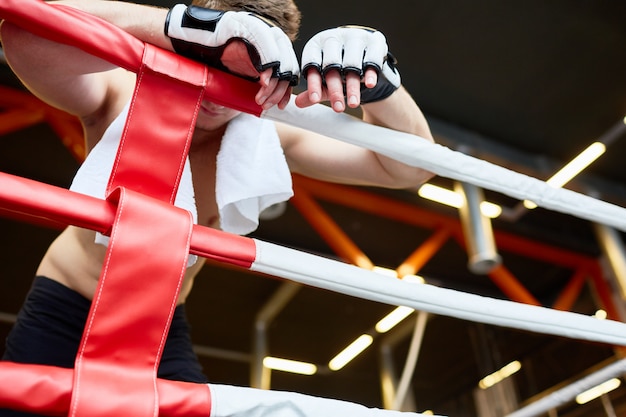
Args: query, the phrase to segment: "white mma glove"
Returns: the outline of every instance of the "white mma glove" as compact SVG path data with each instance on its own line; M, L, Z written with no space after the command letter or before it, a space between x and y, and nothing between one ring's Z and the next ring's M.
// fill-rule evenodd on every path
M389 52L385 36L380 32L374 29L360 26L343 26L338 28L322 31L309 40L304 47L302 55L302 70L305 77L310 68L316 68L324 76L329 70L339 70L342 74L353 72L359 75L362 79L366 69L373 68L378 72L378 84L372 88L367 88L362 82L361 87L361 103L368 103L382 100L390 96L401 85L401 78L396 66L396 59Z
M261 72L269 68L273 69L273 77L282 80L288 80L292 86L297 85L299 77L299 65L291 42L287 35L279 28L270 23L265 19L253 13L247 12L222 11L181 4L177 4L169 11L165 24L165 34L169 37L176 52L187 57L207 64L213 67L231 72L221 62L221 57L225 47L234 40L239 40L245 43L252 63L257 71Z

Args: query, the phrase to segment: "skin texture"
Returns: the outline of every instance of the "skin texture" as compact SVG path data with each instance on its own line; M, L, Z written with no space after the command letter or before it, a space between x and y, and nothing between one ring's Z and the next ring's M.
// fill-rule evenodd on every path
M79 117L84 127L88 151L92 149L129 100L134 89L135 75L76 49L40 38L5 21L0 31L7 61L26 87L43 101ZM276 124L277 131L291 172L318 179L349 184L397 188L417 187L433 175L429 172L408 166L370 151L287 125ZM328 71L324 81L318 71L312 70L307 75L307 89L295 97L295 104L302 108L327 101L337 113L347 108L361 107L364 121L417 135L432 141L427 122L415 102L402 86L385 100L360 105L361 79L354 73L347 74L344 82L339 71ZM215 175L216 157L227 123L238 115L235 111L204 100L196 125L189 155L200 225L220 227L215 196ZM94 232L70 226L52 243L36 272L56 280L89 298L93 297L106 249L94 243ZM129 3L94 0L69 0L52 3L78 8L109 21L144 41L172 50L171 41L162 33L167 9ZM244 44L236 40L225 49L222 61L231 71L242 75L259 77L259 90L255 99L265 109L275 106L282 109L291 98L292 89L287 82L271 78L271 69L258 74L251 64ZM187 270L185 283L180 293L179 303L183 303L192 287L193 279L204 263L200 261ZM257 4L272 3L275 11L294 4L291 0L261 0ZM362 80L368 88L377 84L377 71L367 70ZM299 16L298 12L292 17L295 30L289 36L296 37Z

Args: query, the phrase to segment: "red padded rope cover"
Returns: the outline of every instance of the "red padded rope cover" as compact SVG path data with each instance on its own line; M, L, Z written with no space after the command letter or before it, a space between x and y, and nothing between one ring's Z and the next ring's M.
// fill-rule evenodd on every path
M116 207L110 202L70 191L66 189L0 172L0 207L4 207L6 216L20 220L41 224L50 227L73 225L108 234L114 219ZM256 247L253 239L197 225L193 225L190 253L207 258L249 269L256 258ZM32 196L39 196L35 200Z
M70 405L72 389L73 370L69 369L40 365L18 364L10 362L0 362L0 403L3 407L7 407L22 411L39 414L55 416L66 416ZM210 394L205 384L193 384L159 379L156 383L160 401L159 408L159 416L166 417L208 417L211 403ZM24 397L29 398L28 402L22 401Z
M186 269L192 228L191 214L170 204L119 187L108 199L117 203L118 210L106 256L75 364L72 402L69 416L158 416L158 394L156 390L156 373Z
M122 186L173 204L176 194L191 141L193 130L202 99L203 93L200 87L207 74L206 67L194 65L181 65L180 57L173 54L160 54L160 49L147 44L144 50L143 65L138 74L135 91L131 101L128 115L107 189L107 194L119 186ZM172 68L185 77L184 83L163 74L173 73Z
M22 27L39 36L61 43L72 45L121 67L137 73L142 66L143 50L145 43L103 20L70 7L53 6L39 0L0 0L0 17ZM241 111L259 116L263 109L253 100L258 88L258 84L208 67L207 79L204 83L205 99ZM180 57L181 62L186 61L185 66L203 66L202 64ZM176 78L181 77L174 67L172 73L166 75ZM170 51L160 51L161 55Z
M101 231L109 229L115 215L116 208L115 204L61 188L0 172L0 205L21 216L38 218L45 222L70 224ZM50 415L67 415L70 403L73 370L46 366L15 364L8 362L0 362L0 407L13 408L34 413ZM246 268L250 268L255 259L256 249L253 239L230 234L194 224L190 252L195 254ZM176 417L181 416L209 416L210 408L209 392L204 384L178 383L158 379L157 384L160 407L160 415Z
M69 8L56 8L36 0L3 0L0 4L0 16L40 35L56 41L71 44L138 73L138 81L108 191L116 190L106 198L117 210L105 261L76 361L69 416L116 416L157 417L159 410L156 371L185 270L192 229L190 214L171 205L176 192L191 137L191 130L203 95L212 101L258 115L261 109L252 100L257 87L221 73L207 71L202 65L137 41L125 33L98 19ZM47 404L48 393L44 391L39 399L23 393L17 408L29 409L29 404ZM18 373L16 386L27 386L26 375ZM230 92L223 85L234 86L237 98L232 106ZM198 415L208 415L211 407L191 411ZM203 399L209 395L206 388Z

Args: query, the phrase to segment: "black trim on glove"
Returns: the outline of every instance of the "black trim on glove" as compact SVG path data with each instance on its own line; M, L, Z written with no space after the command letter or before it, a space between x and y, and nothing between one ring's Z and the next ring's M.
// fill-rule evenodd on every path
M239 40L245 44L252 63L256 69L260 67L260 58L255 48L244 39L238 38L233 38L223 45L219 47L210 47L202 45L171 38L171 42L175 52L182 56L204 63L214 68L234 75L238 77L252 81L258 81L261 77L250 77L234 73L230 70L220 61L225 48L235 40Z
M299 72L288 71L280 72L280 61L263 63L260 53L252 43L243 37L233 37L220 46L209 46L173 37L169 34L173 8L171 8L166 16L164 30L166 35L170 40L175 52L182 56L204 63L212 67L232 74L241 78L253 81L259 81L259 76L252 77L234 73L225 66L221 61L225 48L234 41L241 41L245 44L252 65L260 72L272 67L272 77L289 81L291 86L297 85L299 81ZM180 22L175 22L182 28L194 30L198 30L215 33L219 22L227 12L192 5L186 6ZM259 20L271 28L276 26L269 19L251 12L245 12L250 16ZM185 6L181 4L174 7Z

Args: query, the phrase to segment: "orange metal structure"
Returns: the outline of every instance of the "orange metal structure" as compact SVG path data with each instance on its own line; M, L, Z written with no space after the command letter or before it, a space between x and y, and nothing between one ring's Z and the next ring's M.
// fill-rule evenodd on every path
M0 107L3 111L0 115L0 136L29 127L43 122L47 123L59 138L63 144L77 160L81 161L85 155L85 147L82 127L77 118L46 104L30 94L25 92L3 86L0 86Z
M337 254L346 261L370 270L374 265L368 257L333 220L315 200L321 200L341 205L382 217L426 229L433 230L433 234L396 268L399 277L419 273L420 269L451 239L464 246L463 232L459 219L445 216L413 205L369 192L363 189L322 182L299 176L294 176L295 196L291 201L307 221ZM610 318L620 320L619 313L613 302L610 289L604 279L598 260L588 256L501 231L495 229L494 234L498 248L522 256L572 269L573 275L552 307L562 310L571 309L588 277ZM76 118L49 106L26 92L0 86L0 136L41 123L47 123L77 160L82 160L85 152L81 125ZM494 269L488 276L511 300L538 306L538 301L504 265Z

